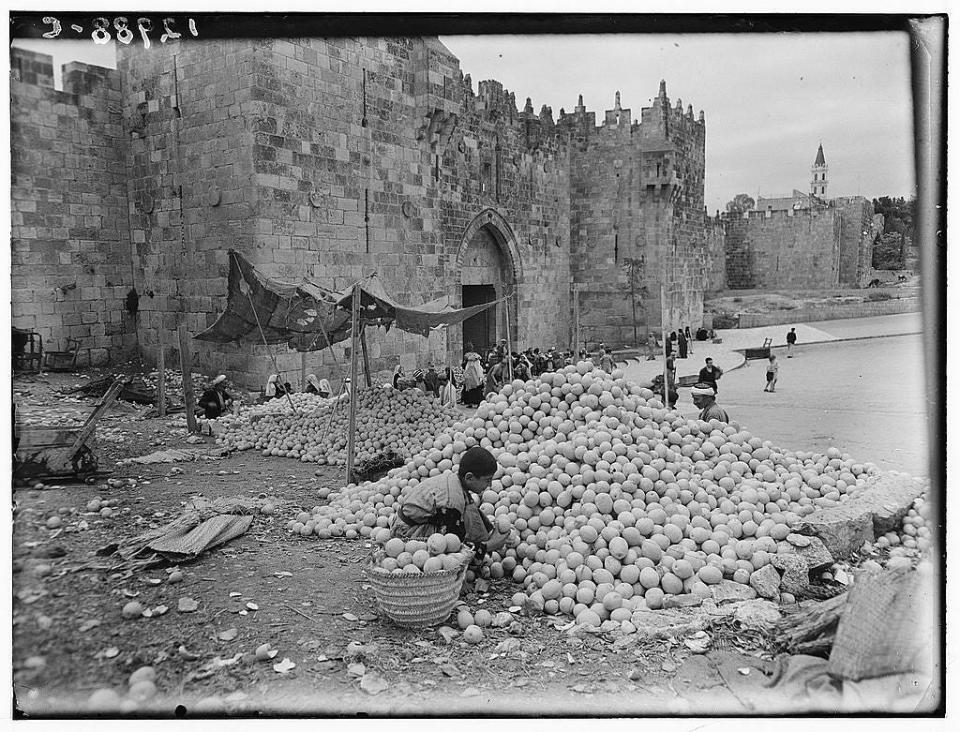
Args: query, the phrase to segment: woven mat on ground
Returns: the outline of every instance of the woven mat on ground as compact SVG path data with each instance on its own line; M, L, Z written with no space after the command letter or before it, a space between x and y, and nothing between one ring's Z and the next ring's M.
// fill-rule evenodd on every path
M230 452L227 448L220 448L209 450L195 450L171 448L141 456L126 459L118 461L117 465L136 464L149 464L183 462L188 462L200 460L213 460L222 458Z
M119 555L123 564L135 568L142 568L169 561L182 562L194 559L204 552L244 534L252 524L254 514L258 511L262 500L238 497L210 500L203 497L196 497L190 501L181 515L164 526L153 529L135 537L101 547L96 553L103 555Z

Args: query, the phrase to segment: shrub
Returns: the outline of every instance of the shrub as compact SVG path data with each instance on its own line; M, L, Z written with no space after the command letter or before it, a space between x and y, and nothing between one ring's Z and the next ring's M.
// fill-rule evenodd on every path
M892 299L892 297L889 293L883 292L872 292L866 295L865 301L875 302L884 301Z
M723 313L714 315L713 320L713 329L730 329L737 328L739 324L739 320L738 316Z

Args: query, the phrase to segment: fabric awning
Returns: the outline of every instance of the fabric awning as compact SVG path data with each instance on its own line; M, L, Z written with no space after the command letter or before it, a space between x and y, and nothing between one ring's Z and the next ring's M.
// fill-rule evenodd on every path
M379 325L387 323L391 323L401 330L427 336L431 329L457 324L503 300L493 301L464 308L457 308L451 305L447 296L436 299L414 308L398 304L388 295L379 277L374 275L362 281L360 286L361 294L360 319L362 323ZM351 311L353 294L352 290L340 297L337 304L347 312Z
M344 341L350 337L353 288L337 293L308 281L297 284L281 283L260 273L238 252L231 250L229 254L228 292L226 308L215 323L194 337L199 340L223 343L286 344L292 349L303 351L321 350L331 344ZM360 282L360 322L365 326L382 326L388 329L394 325L402 330L426 336L435 328L457 324L503 300L499 300L464 308L452 307L447 296L438 298L415 308L399 304L388 294L379 277L373 275Z

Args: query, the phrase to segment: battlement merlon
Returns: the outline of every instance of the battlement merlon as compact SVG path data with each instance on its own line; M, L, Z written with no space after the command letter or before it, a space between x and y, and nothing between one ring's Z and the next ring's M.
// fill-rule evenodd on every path
M53 59L51 55L39 53L16 47L12 47L10 51L11 75L12 80L26 84L54 88Z
M58 94L74 95L82 100L83 97L100 97L107 93L119 94L121 89L120 74L117 69L74 61L61 66L63 88ZM34 85L54 91L53 60L52 56L17 48L11 48L11 69L13 80L26 84Z
M818 207L814 208L775 210L752 210L740 213L721 212L720 217L725 222L777 220L787 218L818 218L822 216L835 216L838 209L831 207Z

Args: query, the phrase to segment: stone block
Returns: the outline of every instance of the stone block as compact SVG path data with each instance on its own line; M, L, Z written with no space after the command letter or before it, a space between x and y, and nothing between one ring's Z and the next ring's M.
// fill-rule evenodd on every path
M804 594L809 586L809 568L807 562L801 557L795 554L778 554L771 555L769 563L781 573L780 591L798 595Z
M674 609L694 607L702 604L704 598L702 596L690 594L681 594L677 595L666 595L662 604L665 609Z
M769 599L774 599L779 596L781 580L779 574L774 566L767 564L752 573L750 577L749 584L757 593L761 597Z
M838 506L814 512L805 518L800 528L803 533L812 534L821 538L829 551L837 558L846 557L858 550L865 541L873 541L875 536L897 528L915 500L925 492L927 486L923 481L904 475L889 473L880 476L858 496Z
M781 615L777 605L772 602L761 599L740 602L734 615L735 619L744 627L767 631L772 630L779 620Z
M865 542L874 540L873 522L872 513L862 505L855 505L853 501L847 504L811 513L800 524L800 531L820 538L827 549L835 558L847 557L857 550Z
M714 601L719 604L738 601L755 599L758 593L750 586L733 581L724 579L718 584L711 587L713 595Z
M823 568L834 563L834 556L827 549L823 541L816 537L808 537L800 535L790 534L787 540L778 543L777 555L790 554L798 555L805 560L809 571Z

